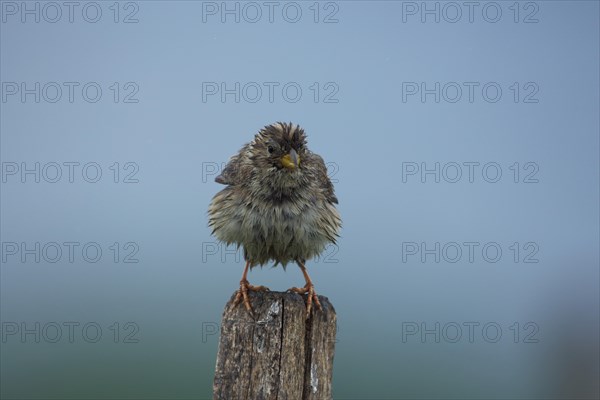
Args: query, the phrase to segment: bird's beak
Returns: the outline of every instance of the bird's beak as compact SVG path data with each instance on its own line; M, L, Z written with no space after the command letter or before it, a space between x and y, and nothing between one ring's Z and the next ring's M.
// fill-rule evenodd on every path
M293 169L297 168L300 162L300 158L294 149L291 149L290 152L281 158L281 162L284 167L289 169Z

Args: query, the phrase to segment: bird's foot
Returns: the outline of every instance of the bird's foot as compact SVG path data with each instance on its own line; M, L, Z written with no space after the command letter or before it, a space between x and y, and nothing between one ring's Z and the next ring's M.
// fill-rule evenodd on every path
M322 307L316 292L312 283L307 283L303 288L299 288L293 287L287 290L291 292L297 293L301 295L307 294L306 307L306 318L308 319L310 315L312 309L313 303L322 311Z
M248 294L249 291L269 291L268 287L262 286L254 286L249 284L248 280L244 279L240 281L240 289L236 292L236 296L233 303L234 308L236 306L243 300L244 305L249 314L252 316L254 315L250 302Z

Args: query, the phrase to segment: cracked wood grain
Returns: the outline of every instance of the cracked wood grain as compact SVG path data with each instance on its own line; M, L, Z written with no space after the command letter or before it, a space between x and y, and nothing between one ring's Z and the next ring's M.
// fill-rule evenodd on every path
M247 313L243 306L232 307L234 295L226 305L221 324L221 333L213 387L213 399L222 399L259 400L263 399L324 400L332 398L332 376L336 329L336 315L333 307L326 297L318 296L324 310L314 310L309 320L305 320L305 303L303 297L294 293L268 292L250 292L251 300L254 311L254 318Z

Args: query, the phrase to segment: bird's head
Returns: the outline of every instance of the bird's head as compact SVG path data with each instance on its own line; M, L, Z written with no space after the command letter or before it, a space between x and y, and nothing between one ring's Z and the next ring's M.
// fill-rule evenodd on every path
M278 122L273 124L266 126L256 135L252 148L252 159L257 167L266 169L273 168L284 171L299 171L303 156L306 151L306 137L302 128L295 124Z

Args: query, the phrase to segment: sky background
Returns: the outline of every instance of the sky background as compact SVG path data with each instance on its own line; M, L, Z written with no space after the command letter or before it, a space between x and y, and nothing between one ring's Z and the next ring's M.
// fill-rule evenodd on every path
M273 3L174 1L80 2L72 9L62 3L1 1L0 36L1 263L0 268L0 396L7 399L78 398L211 398L221 310L238 285L243 267L242 255L215 242L207 226L207 208L212 196L224 187L213 182L222 164L267 123L290 120L306 129L309 148L325 158L335 187L344 224L338 244L307 265L319 293L328 297L338 312L338 328L333 381L335 399L516 398L597 398L599 394L599 3L595 1L477 2L471 10L461 2L360 1ZM304 282L300 270L264 267L250 272L249 281L281 291Z

